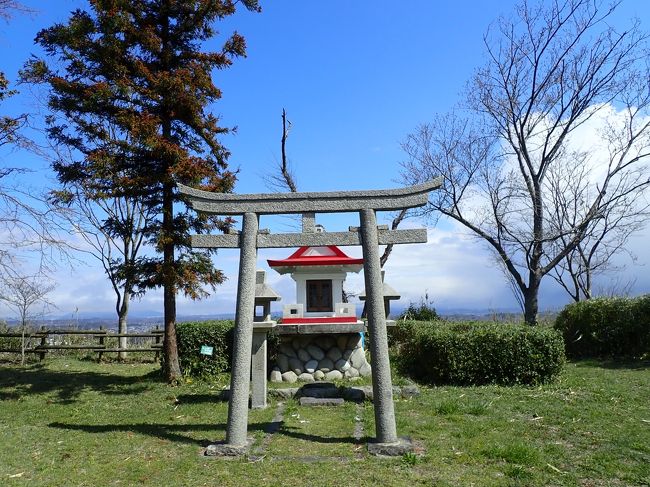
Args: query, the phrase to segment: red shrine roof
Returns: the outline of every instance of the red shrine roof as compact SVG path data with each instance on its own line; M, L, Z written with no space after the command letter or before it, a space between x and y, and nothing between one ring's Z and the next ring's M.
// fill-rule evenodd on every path
M301 247L288 258L280 260L267 260L269 267L275 267L313 266L346 265L359 265L363 264L363 259L359 258L352 258L347 255L336 246L332 245L326 246L309 247L305 246Z

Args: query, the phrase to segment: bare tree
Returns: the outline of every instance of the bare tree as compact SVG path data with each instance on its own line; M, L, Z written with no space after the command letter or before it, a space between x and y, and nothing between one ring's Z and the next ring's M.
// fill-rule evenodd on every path
M75 261L71 253L72 247L70 242L66 240L67 229L63 226L59 213L47 203L47 199L25 184L21 176L28 175L30 171L19 168L5 168L0 171L0 274L11 274L14 268L25 264L28 257L36 273L48 273L64 261L71 263Z
M115 296L115 308L118 320L118 334L128 333L128 314L131 299L140 293L136 292L138 276L134 269L142 255L142 249L146 242L146 227L156 215L152 209L146 207L139 198L126 195L98 197L91 189L81 186L74 186L54 194L65 199L69 205L62 209L61 214L65 214L75 232L88 246L86 251L101 264L112 286ZM126 349L128 345L127 337L119 337L119 349ZM126 359L126 351L119 351L119 359ZM63 201L55 201L60 205Z
M130 193L122 189L120 182L128 177L128 171L113 169L97 181L89 177L67 182L59 189L50 192L50 202L72 227L72 231L86 243L82 251L90 255L101 264L112 286L115 296L115 309L118 320L118 334L128 333L128 316L131 299L144 293L139 285L141 278L136 269L144 254L143 250L149 236L146 232L156 217L156 211L144 203L144 198L136 193ZM49 154L54 156L51 163L55 166L60 160L72 166L75 160L74 155L69 148L62 145L51 144ZM108 141L118 146L128 140L114 125L98 120ZM119 349L125 349L129 346L127 337L119 337ZM120 351L118 355L120 359L126 358L126 352ZM118 153L117 157L123 157Z
M404 178L409 181L418 181L436 173L443 176L445 186L435 193L427 209L449 217L468 228L491 248L509 278L522 304L526 322L534 324L537 318L539 288L543 277L553 271L594 229L605 213L623 199L633 200L649 186L646 160L650 144L648 67L645 63L646 36L636 23L621 33L609 24L619 2L607 7L594 0L569 0L530 4L523 0L512 19L501 18L484 39L488 60L468 84L466 115L450 114L418 128L403 144L410 159L404 164ZM556 167L567 164L572 166L593 165L598 167L596 180L581 180L587 199L576 208L570 218L553 218L558 197L551 173ZM588 152L577 150L576 130L589 122L601 124L601 150Z
M286 187L291 192L298 192L295 175L293 171L290 167L286 152L286 144L292 125L286 116L286 111L283 107L282 114L282 126L281 149L281 160L278 166L278 170L279 174L274 174L269 177L269 180L273 186L280 188Z
M4 274L0 283L0 300L4 302L11 310L17 313L21 331L21 365L25 364L26 335L27 327L32 323L33 319L44 314L44 309L52 305L48 300L47 296L54 288L54 284L50 283L45 276L41 275L27 276L21 276L14 273L11 275ZM43 305L42 310L38 313L33 310L36 305Z

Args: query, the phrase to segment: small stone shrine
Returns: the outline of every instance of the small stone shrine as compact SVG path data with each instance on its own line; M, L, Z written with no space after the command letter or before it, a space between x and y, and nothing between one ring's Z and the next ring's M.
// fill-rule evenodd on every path
M296 303L283 306L282 324L274 328L281 338L276 361L271 370L270 378L272 382L285 382L351 379L361 376L370 377L371 369L366 359L361 333L366 329L364 323L357 319L355 305L343 302L343 285L348 272L358 273L363 267L363 259L351 258L335 245L314 247L303 246L285 260L268 260L269 266L280 274L290 274L296 284Z

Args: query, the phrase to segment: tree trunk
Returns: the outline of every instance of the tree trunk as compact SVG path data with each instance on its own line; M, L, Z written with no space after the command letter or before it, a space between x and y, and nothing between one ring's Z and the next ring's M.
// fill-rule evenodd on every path
M585 274L585 282L583 292L585 299L588 300L592 298L591 285L592 285L591 272L591 268L589 265L586 267Z
M169 384L177 384L181 378L175 329L176 313L176 293L174 223L174 182L169 175L171 162L167 161L165 169L167 176L162 189L163 194L162 211L163 220L160 238L163 245L163 261L164 315L163 374ZM168 14L170 6L169 0L164 0L161 10L163 14L161 39L162 43L162 50L160 56L162 70L170 69L170 63L173 52L169 45L169 38L170 20ZM163 110L161 116L161 136L172 144L172 123L169 108L172 101L163 98L161 102Z
M175 329L176 311L176 291L174 271L173 214L173 182L166 182L163 191L163 211L162 238L164 239L163 276L164 300L164 321L165 325L163 369L164 376L168 383L175 384L181 380L181 374L179 362Z
M25 362L25 354L26 342L25 338L26 330L26 324L24 320L23 319L21 330L21 366L24 366Z
M531 272L531 281L526 289L523 293L524 303L524 319L527 324L532 326L537 325L537 319L539 303L538 301L539 287L541 279L537 278L533 278Z
M123 334L127 333L127 322L129 307L130 297L130 293L125 290L120 308L118 312L118 333ZM128 348L128 339L125 337L119 337L119 344L118 348L123 349ZM119 360L123 360L127 358L127 352L120 351L118 355Z

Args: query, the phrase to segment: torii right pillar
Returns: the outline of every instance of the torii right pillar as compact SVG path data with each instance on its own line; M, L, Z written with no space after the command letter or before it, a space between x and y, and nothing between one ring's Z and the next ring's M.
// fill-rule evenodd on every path
M366 292L368 324L368 329L370 336L370 348L372 368L373 397L376 432L376 439L368 445L370 453L389 455L393 456L411 450L411 444L406 440L398 438L396 430L387 334L386 319L383 295L376 214L374 209L365 209L360 212L360 228L364 265L364 275Z

